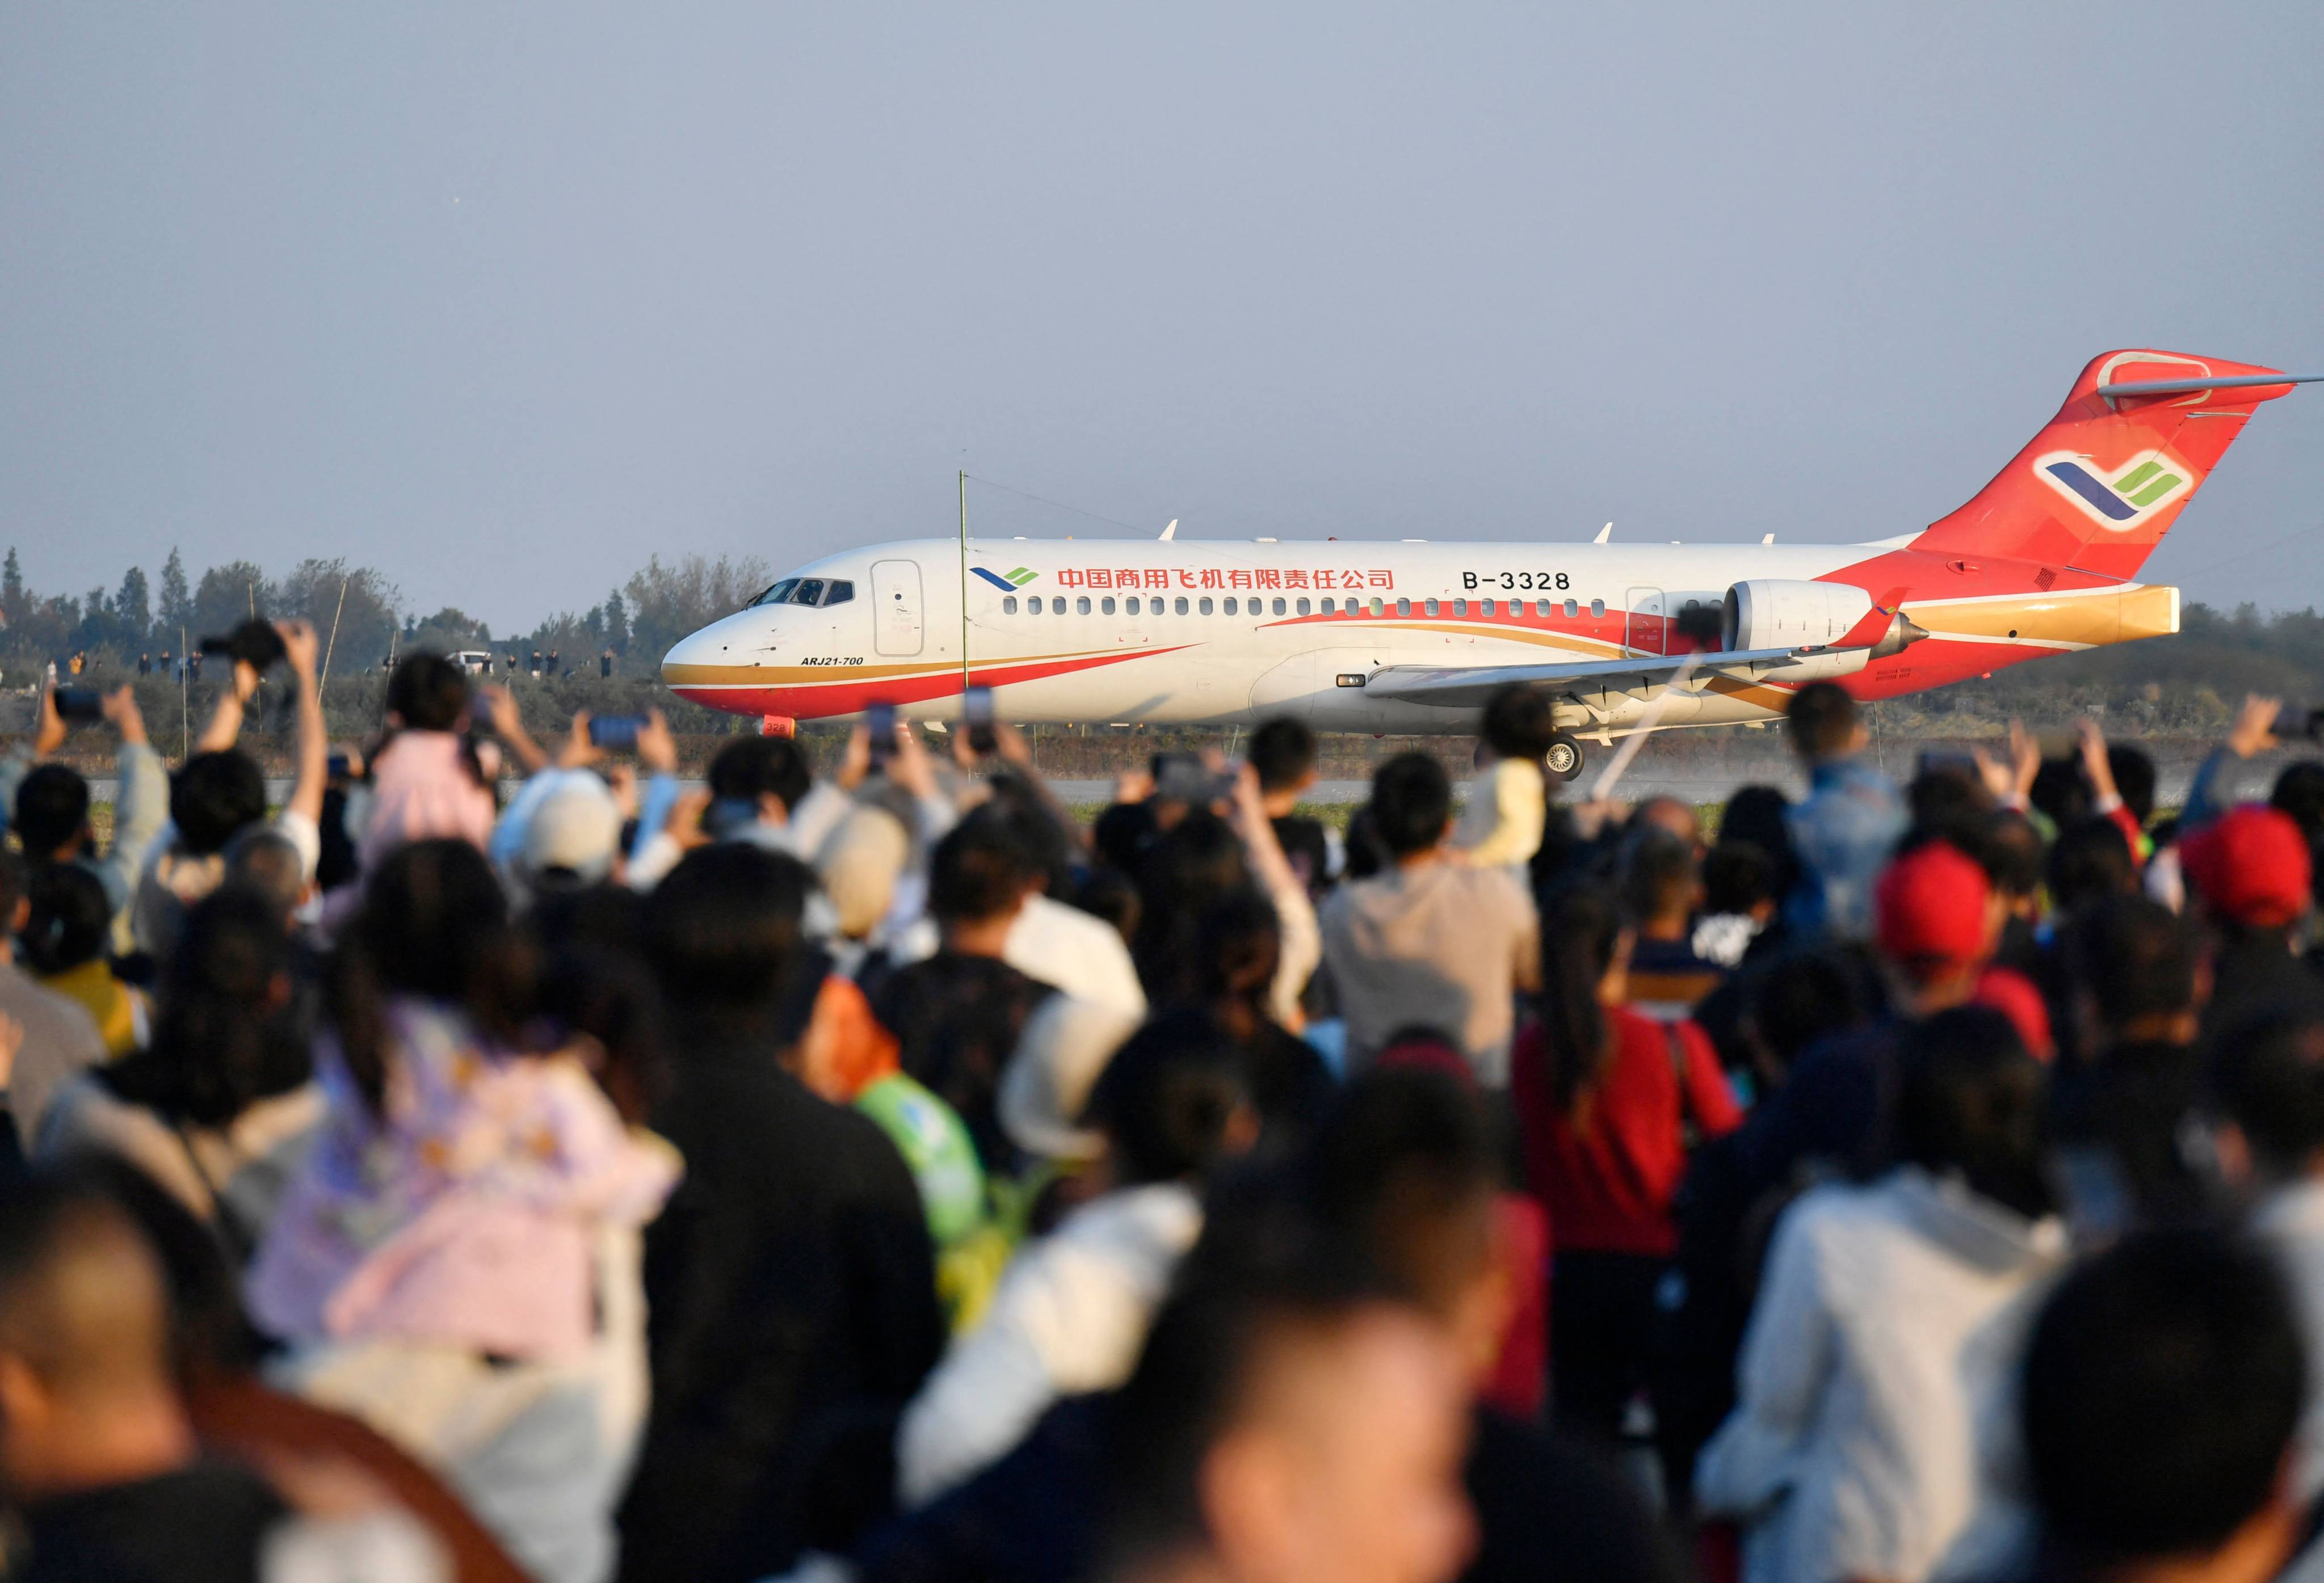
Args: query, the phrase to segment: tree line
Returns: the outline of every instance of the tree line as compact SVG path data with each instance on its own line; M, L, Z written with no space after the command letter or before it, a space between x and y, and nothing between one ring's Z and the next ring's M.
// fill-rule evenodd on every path
M0 673L12 680L79 655L98 669L134 668L141 657L178 656L206 636L223 634L251 616L307 619L333 648L333 669L342 674L376 666L392 651L422 646L446 651L483 649L528 658L532 650L558 651L568 667L590 666L608 649L623 660L634 655L650 667L683 635L744 604L772 580L768 565L758 557L686 557L666 564L657 555L587 611L552 612L529 630L494 634L485 622L449 605L429 614L407 607L400 587L383 571L337 558L309 557L276 575L248 560L227 561L192 578L174 547L153 581L142 566L129 566L115 589L99 584L83 594L45 594L28 587L14 547L0 564Z

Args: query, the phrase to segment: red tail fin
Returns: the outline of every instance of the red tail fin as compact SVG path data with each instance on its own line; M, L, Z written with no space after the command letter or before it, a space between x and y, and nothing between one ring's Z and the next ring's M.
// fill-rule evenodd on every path
M2084 368L2059 411L2011 463L1967 504L1929 527L1912 545L1917 550L2024 559L2124 579L2133 578L2259 403L2290 392L2292 383L2142 393L2101 394L2098 387L2271 375L2282 371L2150 350L2123 350L2101 354Z

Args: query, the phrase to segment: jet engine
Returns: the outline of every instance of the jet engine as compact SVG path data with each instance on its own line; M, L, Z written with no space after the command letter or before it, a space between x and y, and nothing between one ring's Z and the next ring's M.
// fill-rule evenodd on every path
M1853 630L1873 609L1872 596L1865 589L1849 584L1802 580L1755 579L1730 585L1722 605L1721 647L1729 651L1820 647L1836 643ZM1886 658L1927 634L1898 612L1872 649L1872 658Z

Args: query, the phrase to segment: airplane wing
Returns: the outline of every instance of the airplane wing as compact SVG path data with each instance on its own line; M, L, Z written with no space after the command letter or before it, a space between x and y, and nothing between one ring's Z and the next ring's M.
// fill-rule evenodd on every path
M1690 658L1694 665L1683 686L1698 692L1715 677L1796 684L1846 676L1863 669L1872 657L1873 648L1831 646L1702 653L1687 656L1640 655L1623 658L1550 664L1473 667L1390 666L1370 675L1363 687L1366 695L1396 701L1456 708L1480 707L1499 688L1515 683L1536 685L1584 698L1602 693L1645 701L1664 689Z

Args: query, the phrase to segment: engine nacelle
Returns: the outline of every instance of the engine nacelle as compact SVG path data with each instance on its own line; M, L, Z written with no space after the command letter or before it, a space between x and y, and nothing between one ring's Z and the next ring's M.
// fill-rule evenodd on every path
M1734 584L1725 594L1722 614L1722 649L1731 651L1795 648L1832 644L1849 632L1873 608L1871 594L1862 588L1848 584L1801 580L1757 579Z

